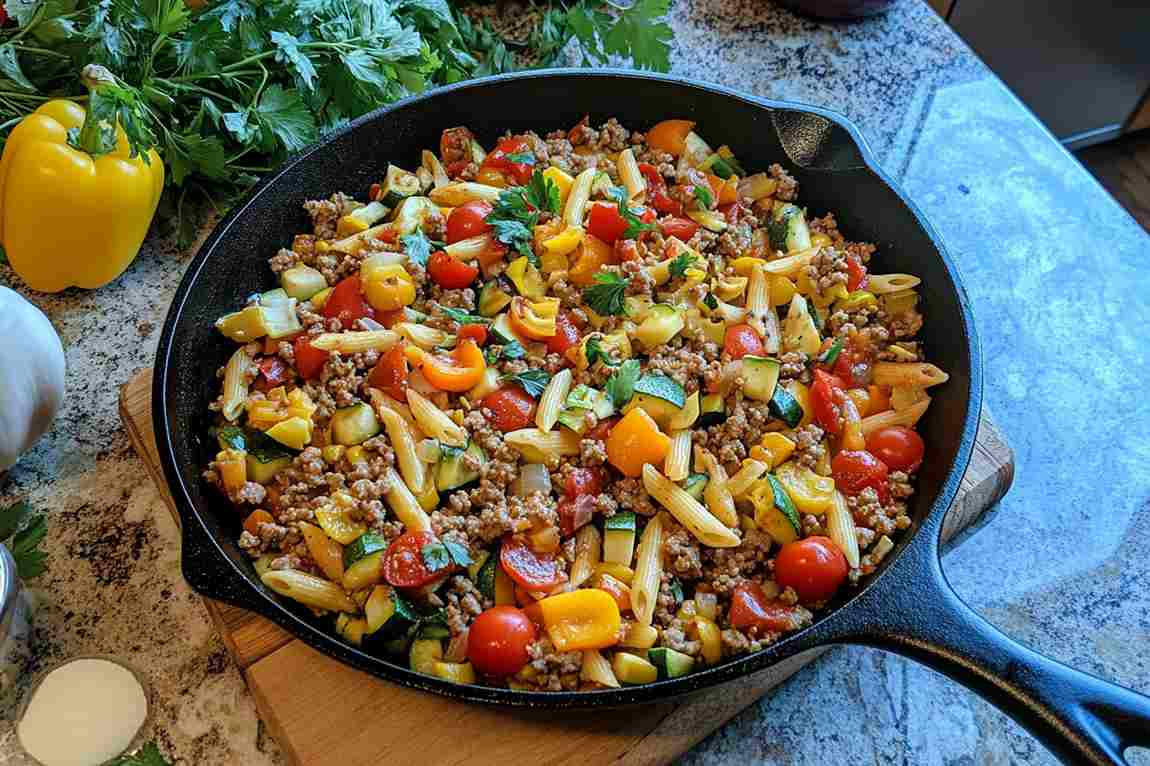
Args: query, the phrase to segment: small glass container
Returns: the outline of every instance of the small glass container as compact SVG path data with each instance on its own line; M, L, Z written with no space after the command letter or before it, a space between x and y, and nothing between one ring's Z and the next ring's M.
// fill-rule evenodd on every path
M30 641L31 633L31 601L16 570L16 565L7 548L0 544L0 699L13 701L20 688L20 681L31 655Z

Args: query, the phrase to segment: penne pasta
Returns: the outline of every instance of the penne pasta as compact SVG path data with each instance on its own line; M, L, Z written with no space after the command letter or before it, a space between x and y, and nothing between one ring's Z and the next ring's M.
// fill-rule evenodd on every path
M891 392L890 399L891 407L895 410L903 410L919 402L929 398L924 389L919 387L909 386L893 386Z
M739 536L713 516L697 501L689 494L669 480L650 464L645 464L643 468L642 476L645 489L657 502L665 508L702 543L711 547L736 547L740 541Z
M747 289L746 306L750 324L763 339L764 350L771 355L779 352L781 334L778 315L771 305L769 284L762 264L756 264L752 270Z
M948 374L933 364L921 362L880 362L873 364L873 383L877 385L908 386L926 388L946 382L949 378Z
M893 274L877 275L871 274L868 278L866 290L876 295L887 294L914 288L921 283L921 279L915 276L907 274Z
M433 180L433 186L436 190L442 188L450 184L450 180L437 156L432 152L424 149L421 154L422 167L428 171L431 175Z
M766 261L762 266L764 273L791 277L796 276L809 265L819 251L818 246L794 254L770 261Z
M439 329L412 322L399 322L392 327L394 331L414 345L426 351L453 345L456 341L456 336Z
M600 562L602 545L602 535L597 527L593 524L587 524L577 531L575 537L575 550L576 556L571 568L569 580L572 586L577 588L589 579L594 573L596 568Z
M464 262L476 260L492 248L493 240L490 234L483 234L478 236L468 238L448 245L444 248L444 252L456 259Z
M474 182L454 182L434 189L429 193L430 199L438 205L456 207L472 201L480 200L492 203L497 202L504 189Z
M648 521L639 542L636 554L636 566L635 573L631 586L631 600L632 610L639 625L650 626L654 616L662 578L662 551L664 539L662 519L661 515L657 515Z
M580 455L580 437L568 429L561 429L545 432L537 428L526 428L504 434L504 442L519 451L527 461L548 464L557 464L559 457Z
M708 509L720 522L729 527L735 527L738 523L738 517L734 499L728 487L729 480L725 469L711 453L700 448L699 452L704 467L709 475L708 483L704 490L704 498Z
M248 394L250 384L249 377L252 373L254 368L254 359L245 347L240 347L233 353L225 367L221 403L221 412L228 421L235 421L243 411Z
M883 428L894 426L900 426L913 427L927 410L931 399L928 397L923 400L907 407L902 410L889 410L862 418L861 427L864 437Z
M424 489L426 478L426 465L418 456L414 435L402 417L392 409L384 407L378 413L383 423L395 453L400 472L409 489L416 494L421 493Z
M317 349L350 354L371 351L386 351L393 347L399 340L400 336L392 330L372 330L368 331L354 331L335 333L325 333L312 337L311 346Z
M547 432L551 431L557 421L572 386L573 374L569 366L552 376L540 398L537 408L535 422L540 431Z
M367 240L375 238L395 228L394 222L387 222L370 227L365 230L336 241L330 242L328 246L330 250L350 254L357 254Z
M468 442L468 433L436 405L410 387L407 392L408 403L413 417L420 429L424 433L450 446L459 447L466 447Z
M582 226L586 206L588 202L596 170L592 168L588 168L577 175L568 195L563 215L563 222L569 226Z
M583 650L583 657L580 675L580 679L611 688L619 688L620 684L610 664L597 649Z
M743 461L739 471L732 476L727 483L727 488L732 496L738 498L745 494L752 484L760 478L769 470L769 466L765 463L756 459L750 458Z
M389 506L408 531L431 531L431 522L427 513L393 468L389 466L386 470L383 479L389 484L384 496Z
M689 475L692 441L691 430L685 429L676 432L672 436L671 443L665 459L664 471L667 478L673 481L680 481L686 479Z
M632 149L628 148L619 153L616 163L619 177L626 189L628 201L641 200L645 194L646 188L646 183L640 171Z
M853 517L847 505L846 499L841 492L836 490L834 494L834 501L826 513L825 524L828 536L842 552L849 565L853 569L858 569L860 561L860 555Z
M292 599L309 607L324 610L353 613L359 612L357 606L340 586L326 580L304 572L288 569L284 570L269 570L261 575L261 581L278 594Z
M379 419L383 420L382 410L389 409L393 411L402 418L417 440L422 439L423 435L408 406L378 389L369 387L368 391L371 403Z

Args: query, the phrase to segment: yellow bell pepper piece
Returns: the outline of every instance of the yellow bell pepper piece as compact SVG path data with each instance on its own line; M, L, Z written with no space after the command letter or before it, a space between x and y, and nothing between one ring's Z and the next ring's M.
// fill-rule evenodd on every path
M809 425L813 420L813 407L811 399L810 390L808 386L798 381L791 381L783 386L796 399L803 411L803 417L799 424L799 428Z
M792 440L780 433L774 432L765 435L758 446L752 447L751 457L765 463L772 469L776 466L786 461L794 451L796 446Z
M292 449L301 450L312 440L312 424L310 420L298 417L290 417L267 430L267 435L278 442Z
M844 284L838 283L827 290L820 292L813 293L810 297L812 302L817 306L821 308L828 306L837 301L847 298L849 294Z
M556 185L559 191L561 202L565 204L571 188L574 182L574 178L561 169L552 166L543 171L544 178L553 181Z
M164 183L163 163L154 149L132 158L127 136L117 123L114 144L107 147L104 128L96 119L88 119L84 108L69 100L47 101L19 123L6 140L0 162L0 239L12 268L33 290L56 293L73 286L91 289L106 285L125 271L137 255L159 201ZM83 80L93 94L115 81L105 68L92 64L84 69ZM72 147L68 140L68 131L79 129L77 142L82 149Z
M275 401L265 400L250 400L247 406L248 423L251 427L265 431L286 420L289 416Z
M715 284L714 291L715 295L720 299L724 301L732 301L742 296L745 291L749 281L747 277L735 276L737 277L722 277L718 278Z
M224 488L230 491L239 491L244 487L247 481L246 453L242 450L228 449L219 452L216 456L215 460Z
M637 477L642 475L643 466L649 463L656 466L661 466L670 447L671 439L661 432L657 424L645 410L637 407L626 414L611 430L606 443L606 449L610 463L628 477Z
M582 242L585 233L581 226L570 226L558 234L543 241L542 246L545 256L566 256L575 250Z
M398 264L382 264L370 258L362 264L360 274L363 291L370 305L375 309L381 311L393 311L409 305L415 300L416 290L413 279L403 266Z
M536 300L544 298L546 292L546 286L538 269L532 264L526 256L522 256L511 263L508 267L506 273L520 295Z
M835 306L836 309L848 312L853 312L858 311L867 307L877 306L878 302L877 298L873 293L863 290L856 290L838 301Z
M757 266L766 263L765 259L747 256L734 259L730 264L738 274L749 278Z
M349 447L347 446L345 456L350 464L355 465L360 463L364 463L367 461L365 451L362 446L358 445Z
M722 652L721 632L715 622L705 617L697 616L687 625L688 635L692 640L700 641L701 655L707 665L715 665L722 659Z
M604 266L610 263L612 259L612 250L611 246L591 235L585 235L577 249L575 257L568 274L570 281L579 286L591 286L594 282L594 276L600 272Z
M366 532L366 527L359 523L350 519L345 509L329 506L315 511L316 521L323 530L330 538L343 545L347 545L353 542Z
M327 464L332 465L339 462L344 455L346 447L342 445L327 445L322 448L321 453L324 460Z
M288 405L286 411L289 417L299 417L310 421L317 407L306 392L302 388L298 388L291 391L287 396Z
M828 235L821 233L812 233L810 236L810 242L812 247L825 247L830 245L834 242Z
M304 522L299 522L298 526L310 554L320 569L329 580L337 583L342 581L344 571L342 546L336 541L332 539L321 529L311 524Z
M458 663L439 661L435 661L432 667L432 674L440 678L462 684L472 684L476 683L476 674L470 662Z
M537 602L546 632L557 650L561 652L604 648L617 643L621 620L618 605L613 597L604 591L596 589L582 589L547 597Z
M328 298L331 294L334 288L328 287L313 295L310 300L314 309L318 311L322 309Z
M775 471L775 475L798 510L803 513L822 514L833 504L835 485L833 479L818 474L813 471L794 462L788 462L779 466Z
M795 283L785 276L779 275L770 275L769 280L770 302L772 307L784 305L788 305L797 291Z

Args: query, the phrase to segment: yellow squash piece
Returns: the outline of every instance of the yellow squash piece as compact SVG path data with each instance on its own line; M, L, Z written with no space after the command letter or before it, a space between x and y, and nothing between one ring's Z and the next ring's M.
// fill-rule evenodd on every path
M792 461L782 464L775 470L775 474L799 512L822 515L829 509L834 500L835 485L833 479L826 476L821 476L815 472Z
M45 103L21 121L9 135L0 160L0 239L10 264L32 290L55 293L74 286L91 289L105 285L123 273L136 257L160 198L164 181L163 163L154 149L132 158L126 134L117 123L114 143L107 140L105 126L95 119L88 120L85 109L70 100L55 100ZM92 96L115 81L104 67L87 66L82 74ZM69 143L68 132L77 129L79 149Z
M796 446L794 441L780 433L772 432L765 435L759 444L751 448L751 457L766 463L771 469L786 461L794 451Z

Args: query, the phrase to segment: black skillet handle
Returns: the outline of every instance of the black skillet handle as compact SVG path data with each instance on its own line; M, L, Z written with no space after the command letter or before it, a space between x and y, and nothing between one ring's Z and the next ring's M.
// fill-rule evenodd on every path
M849 640L902 654L946 675L988 700L1032 733L1066 763L1128 766L1122 751L1131 746L1150 746L1150 698L1058 663L1008 638L964 603L945 581L934 545L911 545L900 559L892 563L890 587L877 588L865 595L877 599L871 606L882 615L881 626L865 625Z

